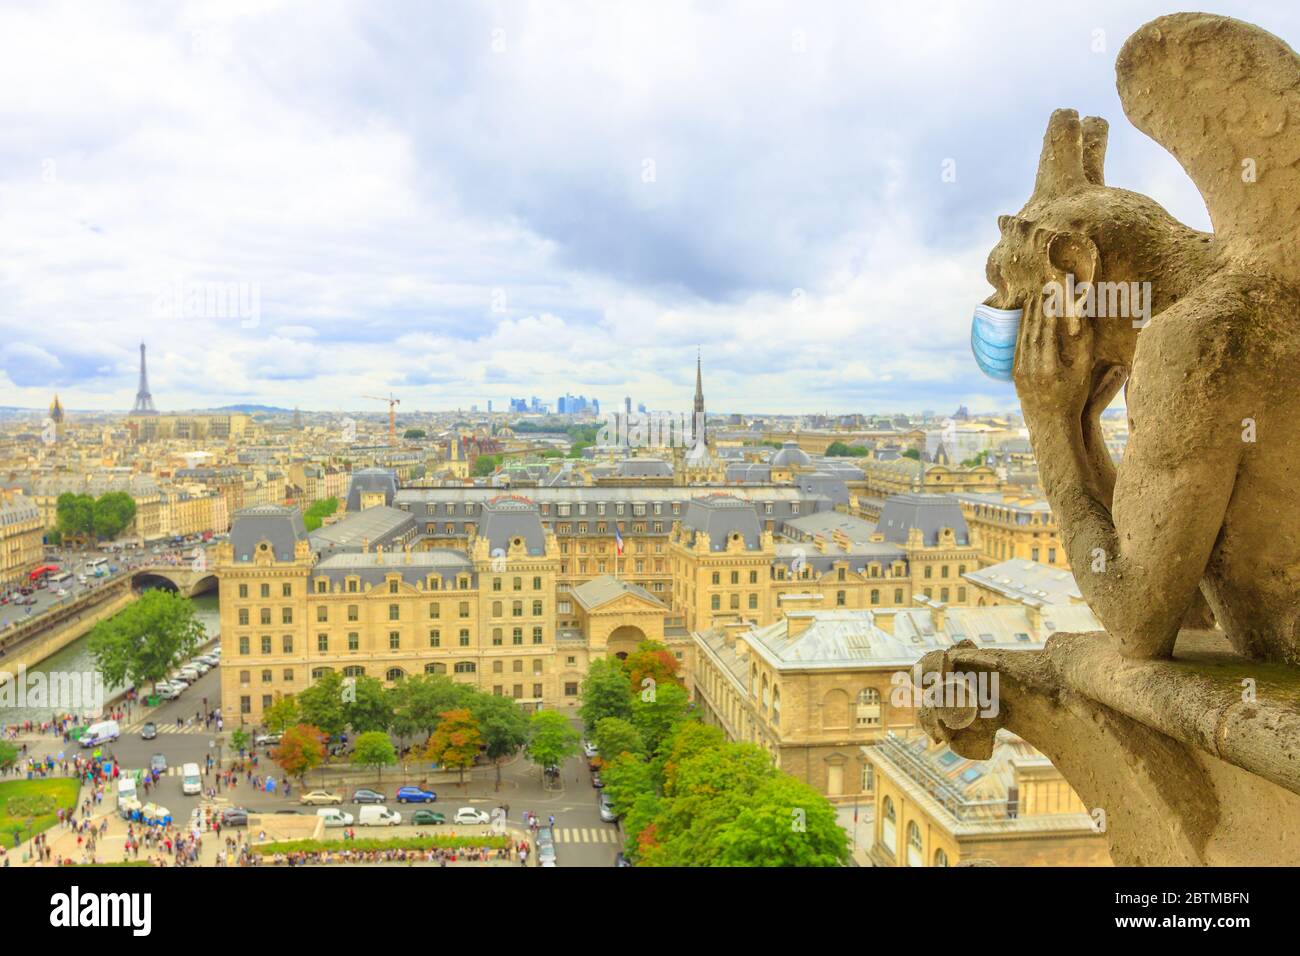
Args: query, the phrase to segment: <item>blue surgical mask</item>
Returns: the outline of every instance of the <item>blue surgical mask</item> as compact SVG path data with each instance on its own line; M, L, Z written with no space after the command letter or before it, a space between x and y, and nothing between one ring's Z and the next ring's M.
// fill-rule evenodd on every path
M978 367L990 378L1001 381L1012 382L1012 371L1019 328L1023 313L1023 309L1003 310L981 304L975 308L971 332L971 345Z

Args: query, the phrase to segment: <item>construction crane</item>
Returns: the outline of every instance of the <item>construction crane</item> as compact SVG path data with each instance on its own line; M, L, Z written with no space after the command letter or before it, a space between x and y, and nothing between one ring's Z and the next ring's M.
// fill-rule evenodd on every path
M400 400L394 397L391 395L387 397L367 395L361 397L379 401L384 401L389 403L389 428L390 444L396 444L395 431L395 407L400 404Z

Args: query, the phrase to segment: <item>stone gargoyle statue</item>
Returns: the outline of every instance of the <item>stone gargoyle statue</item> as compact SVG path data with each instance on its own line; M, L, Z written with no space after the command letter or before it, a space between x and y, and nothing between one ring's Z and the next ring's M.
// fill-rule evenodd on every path
M1002 310L1022 309L1013 375L1046 492L1058 521L1081 592L1125 656L1168 659L1181 624L1199 602L1198 588L1233 647L1244 657L1300 665L1300 332L1300 59L1283 41L1251 25L1215 15L1182 14L1155 19L1130 37L1117 58L1118 91L1128 118L1178 159L1204 197L1214 229L1213 235L1187 228L1148 197L1103 183L1107 122L1060 109L1050 118L1031 199L1017 215L1000 217L1001 239L988 257L987 276L997 291L984 304ZM1102 438L1100 415L1125 383L1130 435L1120 467L1114 468Z
M989 649L965 640L921 660L921 678L959 684L986 672L1000 676L999 712L986 716L955 697L920 710L926 732L969 758L987 759L1000 729L1021 735L1049 757L1104 826L1114 862L1122 864L1300 864L1300 469L1300 59L1284 42L1257 27L1224 17L1188 12L1155 19L1128 38L1117 59L1118 92L1128 119L1174 155L1204 196L1214 232L1191 230L1143 195L1104 184L1107 122L1061 109L1050 118L1031 199L1018 214L999 219L1001 237L986 263L994 293L976 312L971 343L982 369L1015 382L1048 499L1060 525L1073 573L1105 632L1051 635L1042 651ZM1103 440L1100 416L1125 387L1130 434L1121 464L1114 467Z

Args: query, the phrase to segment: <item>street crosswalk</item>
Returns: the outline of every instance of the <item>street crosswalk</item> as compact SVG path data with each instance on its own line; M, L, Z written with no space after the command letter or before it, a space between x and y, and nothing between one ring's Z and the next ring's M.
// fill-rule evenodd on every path
M156 730L159 735L192 734L206 734L214 732L206 728L201 724L187 724L179 727L174 723L156 723ZM123 726L123 732L129 734L138 734L146 721L142 720Z
M178 766L170 766L160 774L160 776L173 777L182 775L182 767ZM121 772L123 776L131 776L137 774L145 774L149 772L145 769L128 769L124 768Z
M556 844L565 843L622 843L621 834L611 828L593 828L577 827L571 828L557 827L555 831L555 840Z

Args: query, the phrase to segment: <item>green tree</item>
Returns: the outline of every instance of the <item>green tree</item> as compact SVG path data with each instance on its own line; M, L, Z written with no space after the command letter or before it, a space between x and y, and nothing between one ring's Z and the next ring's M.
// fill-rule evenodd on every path
M511 698L494 694L476 693L469 706L479 726L486 749L486 756L493 761L495 772L495 789L499 791L501 784L501 761L517 752L528 741L528 721L518 704Z
M647 688L633 697L631 721L640 733L649 751L653 753L658 751L661 742L669 738L680 723L688 717L689 699L685 690L674 682Z
M715 866L723 850L717 841L718 832L739 814L762 784L778 773L768 753L756 745L745 743L729 743L718 749L704 751L682 761L676 771L673 788L664 788L662 808L649 825L653 827L653 840L640 839L640 861L646 865L669 866Z
M6 770L14 765L17 760L19 752L16 746L7 741L0 741L0 770Z
M381 681L372 676L363 675L355 678L355 684L349 689L345 681L343 698L344 704L344 715L347 723L355 732L380 731L387 732L394 722L390 699Z
M301 720L305 723L318 728L329 737L333 738L343 732L347 724L343 699L344 687L342 676L337 671L327 670L307 688L296 695Z
M590 662L588 672L581 685L581 704L578 712L587 733L592 733L599 720L608 717L631 719L631 684L619 661L613 658L599 657Z
M162 679L177 662L191 654L205 636L203 625L196 617L193 603L173 592L159 589L147 591L137 600L115 615L96 624L89 635L88 647L107 685L112 686L128 682L137 686Z
M427 438L425 430L416 428L408 428L403 434L403 439L410 440L415 440Z
M286 729L298 724L301 718L299 706L294 696L290 695L278 695L274 703L263 711L263 724L272 731L284 733Z
M845 865L849 854L847 834L837 821L834 809L825 797L807 784L786 774L778 773L760 784L737 814L719 827L713 838L717 850L714 865L733 867L833 867Z
M400 680L387 692L388 706L392 714L390 730L401 739L428 738L439 724L443 712L468 705L477 692L474 688L457 682L444 674L418 674Z
M387 733L380 731L369 731L360 734L355 741L352 756L352 763L375 769L380 779L382 779L382 768L396 763L397 759L395 747Z
M552 710L542 710L532 715L529 721L529 733L526 749L528 758L540 767L559 766L566 760L579 752L581 737L563 714Z
M232 748L241 755L247 751L252 741L250 734L243 727L238 727L231 732L230 741Z
M447 711L441 715L442 719L427 743L426 755L442 768L459 770L459 784L463 786L465 770L472 767L479 753L482 736L477 723L469 709L461 708Z
M472 472L474 476L482 477L489 476L495 472L500 464L500 460L499 456L489 455L480 455L475 461Z
M644 757L646 749L644 741L638 729L629 721L614 717L607 717L599 721L592 735L592 741L599 751L603 762L608 763L626 753L636 757Z
M340 505L336 497L330 497L312 503L304 512L303 516L304 526L308 532L319 529L322 525L324 518L335 513Z
M83 541L94 533L94 499L88 495L67 492L60 495L56 502L56 529L63 538L79 538Z
M137 507L133 498L125 492L107 492L94 502L92 513L92 523L94 536L101 539L113 539L129 526L135 517Z
M686 721L679 725L670 738L661 743L660 754L653 763L657 784L663 791L671 793L675 788L677 770L683 762L701 754L722 749L727 743L726 737L720 728L697 721Z
M915 460L920 460L920 452L914 448L909 448L901 453L901 457L909 458Z
M304 724L297 724L284 730L281 742L271 753L272 760L287 774L298 778L301 783L307 772L324 763L325 753L325 736L319 728Z
M981 454L977 454L959 463L964 468L973 468L985 465L985 457Z
M828 446L826 452L826 456L849 457L865 457L869 454L869 450L865 446L859 445L849 445L843 442L835 441Z

